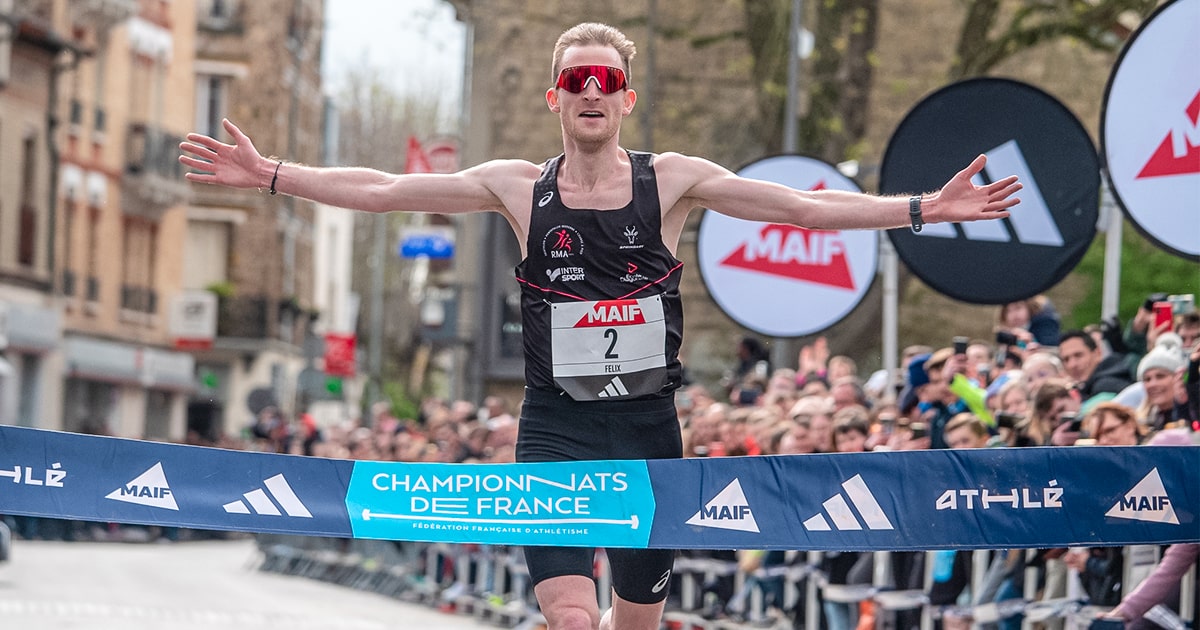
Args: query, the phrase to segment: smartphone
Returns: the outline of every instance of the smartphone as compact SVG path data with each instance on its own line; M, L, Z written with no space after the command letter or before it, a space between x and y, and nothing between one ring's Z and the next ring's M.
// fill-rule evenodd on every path
M911 437L914 440L928 437L928 427L923 423L914 423L910 425Z
M1074 414L1062 414L1060 417L1060 423L1069 423L1068 431L1077 433L1081 431L1083 419Z
M969 341L968 337L960 336L953 337L953 350L955 355L965 355Z
M1007 412L998 412L995 416L997 427L1002 428L1014 429L1014 428L1025 419L1023 415Z
M1171 302L1163 302L1155 302L1153 307L1155 319L1154 320L1154 328L1156 329L1163 325L1164 322L1173 322L1173 307Z

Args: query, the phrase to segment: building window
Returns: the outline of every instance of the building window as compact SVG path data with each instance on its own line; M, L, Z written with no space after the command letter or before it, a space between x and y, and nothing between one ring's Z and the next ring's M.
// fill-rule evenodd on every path
M18 233L18 264L29 267L33 267L36 257L37 221L37 213L34 201L36 197L37 165L37 151L36 140L32 135L24 139L22 149L22 175L20 196L21 200Z
M87 261L88 276L85 297L88 302L99 302L99 279L95 275L99 269L99 239L101 224L101 212L99 207L90 207L88 210Z
M220 137L222 119L226 117L227 111L227 98L230 78L226 76L197 74L196 91L196 110L197 116L196 127L210 137Z
M198 11L198 25L203 29L222 31L238 28L240 26L238 12L238 0L206 0L197 3Z
M78 209L75 202L68 197L65 203L63 238L65 245L65 251L63 255L64 268L63 273L63 293L68 296L75 296L76 278L73 270L76 266L75 257L76 248L74 242L78 228Z
M190 289L204 289L215 284L225 283L228 279L228 271L232 237L232 224L222 221L190 220L188 225L184 249L184 260L189 261L183 271L183 287Z

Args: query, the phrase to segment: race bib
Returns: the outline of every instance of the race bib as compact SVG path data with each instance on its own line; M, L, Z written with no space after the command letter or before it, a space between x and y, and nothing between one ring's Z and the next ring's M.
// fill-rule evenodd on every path
M646 298L558 303L552 304L552 367L556 385L577 401L632 398L659 392L666 383L666 327L661 296Z

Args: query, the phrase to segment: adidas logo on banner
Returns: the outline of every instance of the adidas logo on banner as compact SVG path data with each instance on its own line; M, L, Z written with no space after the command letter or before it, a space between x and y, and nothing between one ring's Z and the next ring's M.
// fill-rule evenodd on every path
M596 395L601 398L624 396L630 395L628 391L618 376L613 378L606 386L606 387Z
M263 481L267 491L261 488L253 490L244 494L245 502L238 500L223 505L223 509L228 513L235 514L251 514L251 509L255 515L280 516L281 512L271 500L272 497L288 515L294 517L312 518L311 514L304 504L298 498L282 474L278 474Z
M119 501L153 507L178 511L178 507L165 476L161 462L159 462L128 483L106 495L106 498Z
M1179 521L1167 493L1156 467L1130 490L1105 514L1109 517L1178 525Z
M759 533L760 531L738 479L736 478L721 491L700 510L688 520L686 524L706 527Z
M867 528L873 530L894 530L893 526L860 475L856 475L841 484L845 496L841 493L836 494L823 503L824 510L833 522L832 527L823 514L819 513L804 521L803 525L807 531L828 531L835 529L842 531L859 530L863 529L863 523L858 520L850 506L852 504L865 523ZM850 504L845 500L849 496Z
M958 224L967 240L975 241L1010 242L1012 238L1005 226L1005 222L1010 224L1017 241L1024 244L1059 247L1064 246L1064 239L1028 165L1015 140L1011 140L985 153L988 161L984 172L1018 176L1024 188L1014 195L1021 200L1021 211L1012 213L1005 221L978 221ZM959 238L953 223L926 224L920 235L952 239ZM972 180L975 185L984 185L988 182L983 179L982 174L977 174Z

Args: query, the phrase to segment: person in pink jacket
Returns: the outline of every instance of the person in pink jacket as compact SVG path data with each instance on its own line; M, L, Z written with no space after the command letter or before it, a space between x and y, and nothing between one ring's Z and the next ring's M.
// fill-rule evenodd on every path
M1148 610L1178 594L1182 577L1200 556L1200 544L1192 543L1179 543L1167 548L1160 563L1149 576L1121 601L1119 605L1105 616L1122 619L1128 624L1141 620Z

